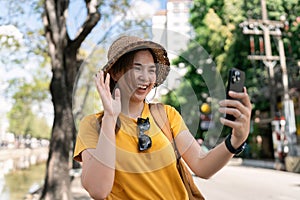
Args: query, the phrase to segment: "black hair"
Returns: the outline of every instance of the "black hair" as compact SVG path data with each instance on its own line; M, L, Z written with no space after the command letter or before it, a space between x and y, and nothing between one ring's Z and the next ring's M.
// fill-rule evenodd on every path
M135 54L139 51L148 50L152 55L154 62L157 68L157 59L152 49L148 48L140 48L135 50L134 50L127 53L122 56L116 61L108 72L111 74L125 73L132 67ZM111 76L110 78L110 91L113 95L113 92L116 86L116 81L113 80Z

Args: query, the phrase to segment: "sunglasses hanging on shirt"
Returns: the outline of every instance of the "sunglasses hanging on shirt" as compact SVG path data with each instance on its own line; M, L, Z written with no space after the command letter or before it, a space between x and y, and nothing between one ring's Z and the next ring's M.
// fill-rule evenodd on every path
M152 145L152 141L150 137L144 133L146 131L150 129L150 125L149 118L144 119L142 118L138 118L137 122L138 130L139 128L138 145L139 151L143 151L149 149Z

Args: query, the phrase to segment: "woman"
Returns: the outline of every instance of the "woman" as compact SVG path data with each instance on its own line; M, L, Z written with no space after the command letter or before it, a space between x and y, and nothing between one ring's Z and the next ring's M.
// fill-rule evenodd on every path
M74 159L82 162L82 174L81 178L83 187L87 190L92 198L98 199L188 199L187 193L183 185L176 167L176 159L172 145L157 125L149 109L149 104L145 102L145 98L153 88L159 85L165 80L170 68L166 50L159 44L139 38L130 36L123 36L116 40L111 46L108 53L108 62L101 71L95 75L95 83L103 105L104 113L86 116L80 123L74 155ZM251 104L245 88L243 93L230 92L230 96L238 100L221 100L219 112L234 115L236 120L232 121L221 118L220 120L223 124L232 128L232 134L226 140L207 153L203 151L188 129L179 113L171 106L165 105L164 108L180 154L191 170L198 176L202 178L209 178L224 166L242 147L248 136L250 123ZM103 118L99 127L99 117Z

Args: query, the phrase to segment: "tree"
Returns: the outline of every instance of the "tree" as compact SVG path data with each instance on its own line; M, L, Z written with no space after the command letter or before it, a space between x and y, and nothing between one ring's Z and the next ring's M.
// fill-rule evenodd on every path
M190 20L195 32L195 37L187 51L183 53L175 64L183 62L187 68L187 72L183 79L188 81L193 88L193 92L197 95L198 101L198 105L191 110L196 110L199 112L193 113L188 117L193 118L190 123L187 123L188 126L197 123L199 123L196 137L206 138L208 135L216 139L220 136L219 133L222 127L217 119L219 118L218 112L214 112L212 117L215 119L215 128L206 135L207 131L200 128L201 121L199 121L200 116L199 109L202 103L209 103L212 107L213 111L216 111L218 100L225 98L225 82L222 80L226 80L227 76L224 72L227 72L229 67L233 67L232 63L226 61L231 46L234 42L234 32L236 29L237 22L242 19L241 14L242 1L213 1L199 0L194 2L194 4L190 12L191 16ZM187 93L187 84L183 81L178 93L183 97L188 97ZM186 106L186 104L190 104L189 98L185 98L185 102L180 105ZM194 55L192 59L187 59L190 55ZM214 145L216 141L214 140L213 144L208 145Z
M216 1L196 0L191 11L191 21L196 33L195 40L207 50L212 57L225 81L227 73L229 67L237 67L247 72L247 86L252 97L255 97L255 103L259 103L254 107L261 109L267 109L270 105L263 102L268 102L268 98L259 90L268 83L268 73L262 62L251 62L247 59L245 59L250 52L249 37L242 34L242 29L238 27L240 23L248 18L253 19L257 19L261 18L260 0L250 1L238 1L234 0L224 1ZM287 25L284 30L284 38L286 50L286 55L292 64L291 68L297 68L296 62L299 57L299 41L294 41L299 31L299 21L297 24L297 17L300 9L296 1L286 1L288 0L274 1L267 1L268 16L270 20L280 20L281 16L285 16ZM273 45L273 54L278 55L277 47ZM292 77L299 76L299 74L290 72L288 76Z
M239 24L248 18L257 19L261 18L260 0L249 1L229 0L224 1L214 0L195 0L192 8L190 12L191 16L190 20L195 32L194 45L190 45L191 47L183 54L175 64L183 62L188 69L178 92L182 97L180 105L190 104L187 93L187 81L189 81L198 96L199 104L211 98L211 89L199 74L205 72L204 68L197 64L193 66L194 60L191 64L184 54L193 55L199 60L203 59L198 54L194 47L198 45L203 47L203 49L207 51L211 58L216 64L211 66L207 65L208 68L215 67L220 73L223 79L218 81L227 80L227 72L229 68L236 67L245 71L247 76L246 83L249 93L254 104L253 111L258 110L268 111L270 106L269 96L267 97L269 80L268 79L268 71L262 62L255 61L251 62L246 58L250 53L249 36L243 35ZM270 20L279 20L282 15L286 17L286 22L289 26L285 26L284 39L289 68L289 74L291 85L296 84L295 80L299 80L299 66L295 63L299 58L299 42L298 37L300 28L299 7L297 0L289 1L288 0L274 1L267 1L267 6ZM178 106L178 102L174 102L173 94L172 92L166 97L165 101L173 102L175 106ZM280 67L276 66L277 72L276 80L281 81L281 76ZM278 55L277 47L273 44L273 55ZM200 135L204 133L199 129ZM224 81L223 86L227 83Z
M43 48L45 41L40 33L40 27L38 22L33 23L28 26L28 22L36 17L35 13L41 12L36 5L36 1L23 1L16 4L12 1L0 1L1 5L6 8L5 11L0 13L0 40L1 46L0 55L0 61L1 69L4 75L0 78L4 93L2 97L12 105L11 110L6 114L9 121L9 126L8 131L15 133L18 136L24 136L27 134L37 137L50 138L50 128L45 118L50 113L45 113L43 108L47 101L50 102L50 96L48 91L49 79L49 73L47 73L47 57ZM37 127L31 127L32 123L35 123ZM28 11L28 7L32 8L32 12ZM43 131L37 129L44 127ZM27 21L22 19L27 19Z
M45 138L50 139L50 127L42 113L40 111L40 102L45 101L48 97L48 91L47 93L48 86L48 82L41 80L34 80L33 83L24 83L19 79L12 79L11 82L21 82L21 85L17 89L13 96L13 104L12 109L8 112L9 126L8 131L13 133L17 136L23 136L29 135L33 137L41 138ZM39 77L40 78L44 77L41 74ZM37 106L39 107L34 107L33 105Z
M109 27L107 32L104 32L104 39L113 30L117 33L125 27L130 27L134 25L139 25L143 24L143 18L134 22L128 20L124 20L129 7L128 1L106 1L85 0L86 15L85 20L78 28L74 38L70 37L67 27L67 16L70 1L65 0L55 1L45 0L44 5L44 11L43 20L45 28L45 34L48 44L48 52L51 59L52 73L52 78L50 86L50 90L54 107L54 120L50 144L49 155L47 163L47 169L44 187L42 192L41 199L71 199L69 170L70 152L73 148L73 141L76 135L76 129L72 112L72 96L76 77L80 71L80 67L83 61L79 55L79 51L82 44L87 37L96 26L101 16L106 20L111 20L111 17L117 15L119 18L115 26ZM101 15L99 11L100 7L103 8Z
M71 199L69 170L70 154L70 150L72 147L73 136L75 133L75 126L72 114L72 99L73 85L75 81L76 75L81 63L77 58L78 49L79 49L83 41L96 25L100 19L100 14L98 10L99 4L93 0L86 0L87 17L79 33L75 39L71 40L67 31L66 16L68 11L69 1L65 0L59 1L55 1L45 0L44 5L45 11L43 17L43 21L45 28L45 34L48 44L48 52L51 59L52 73L52 79L50 84L50 88L54 109L54 120L50 144L49 155L47 163L47 169L44 187L42 192L41 199Z
M52 129L48 161L44 187L42 192L41 199L71 199L69 169L73 147L73 142L76 136L76 131L74 121L79 119L82 113L85 108L80 108L72 115L73 104L72 99L72 93L76 84L76 92L81 90L87 85L81 84L77 84L79 79L81 80L83 76L92 76L96 68L93 64L98 65L92 62L85 64L84 60L89 62L88 55L90 50L103 41L113 33L117 35L123 33L127 29L134 27L141 29L140 27L148 25L146 13L139 13L143 16L136 16L136 10L131 8L131 6L130 1L98 1L94 0L76 1L60 0L62 1L44 1L36 0L34 1L24 1L16 3L15 1L0 1L1 5L7 8L0 15L1 24L12 24L16 27L23 33L26 49L21 60L20 54L16 57L8 57L17 59L12 60L18 67L23 68L23 60L34 57L39 61L38 65L43 66L47 66L48 61L51 64L52 78L50 85L50 90L52 98L54 110L54 120ZM15 104L9 115L12 120L12 125L20 123L19 118L14 118L14 116L27 116L36 122L40 120L34 117L32 107L32 102L42 101L41 98L33 100L34 97L39 97L42 93L36 89L43 79L47 82L48 78L37 73L33 73L33 77L41 77L41 79L36 78L32 84L18 78L11 81L9 94L5 94L9 98L15 97ZM86 96L90 95L89 88L91 88L93 83L89 78L88 89L80 93L84 96L82 104L89 107ZM34 124L27 123L22 130L13 129L19 132L34 132ZM11 46L11 39L2 37L0 32L2 47ZM89 75L81 75L85 68L92 68ZM43 12L43 20L38 20L34 21L34 18L39 19ZM100 21L100 15L102 23L96 28L97 23ZM8 54L4 54L9 56L14 54L13 50ZM96 34L90 34L92 30L97 31ZM14 48L18 47L19 43L15 43ZM13 69L12 64L6 69ZM38 29L44 25L44 30ZM7 61L1 57L0 61ZM2 48L0 54L3 55L3 48ZM87 35L93 35L89 39ZM26 92L21 90L26 88ZM101 16L99 11L101 7ZM30 91L34 93L27 93Z

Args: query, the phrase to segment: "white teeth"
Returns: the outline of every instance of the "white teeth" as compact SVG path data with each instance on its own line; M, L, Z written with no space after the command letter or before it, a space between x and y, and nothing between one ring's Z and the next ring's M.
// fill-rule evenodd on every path
M138 88L145 89L148 87L145 85L138 85Z

